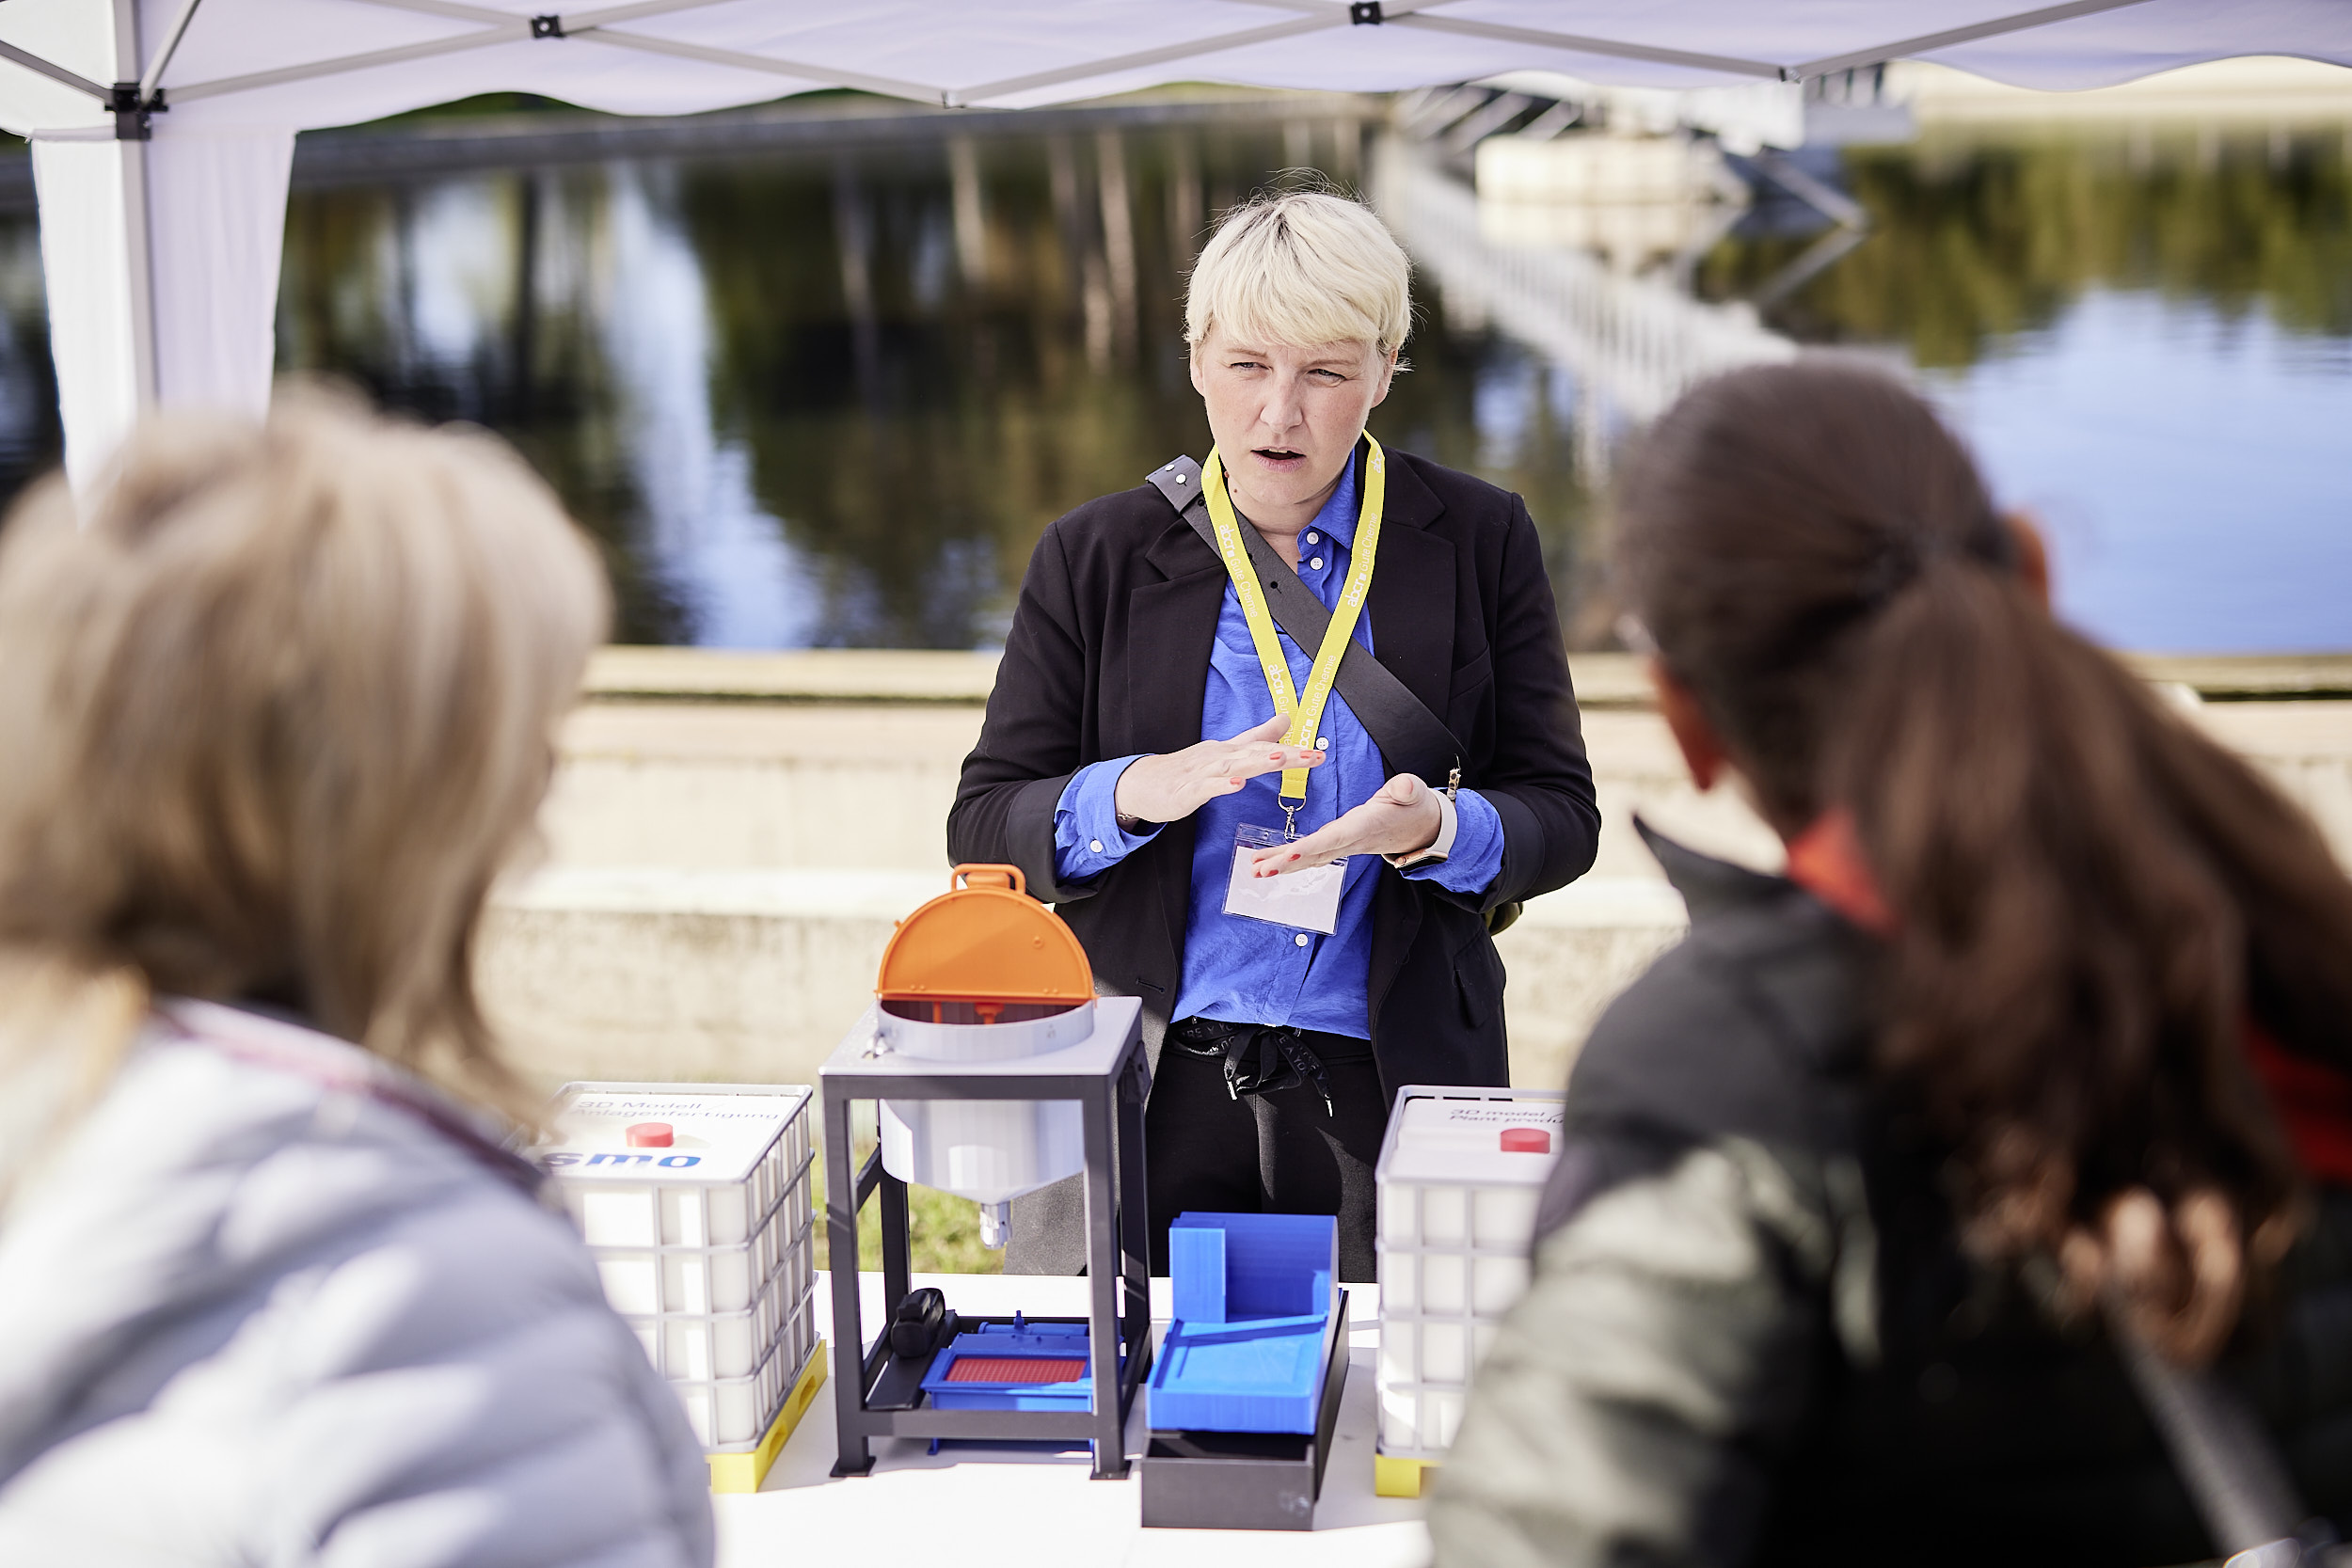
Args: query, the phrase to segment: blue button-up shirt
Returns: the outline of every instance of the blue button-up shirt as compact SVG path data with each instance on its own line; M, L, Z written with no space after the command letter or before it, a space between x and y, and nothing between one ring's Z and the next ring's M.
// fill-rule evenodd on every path
M1368 982L1374 890L1384 863L1371 854L1347 859L1335 930L1327 936L1223 912L1238 827L1281 828L1278 773L1267 773L1198 809L1182 980L1173 1016L1283 1025L1370 1038ZM1076 771L1058 800L1055 820L1057 878L1069 884L1096 878L1154 835L1126 833L1118 826L1114 788L1135 755L1096 762ZM1271 720L1276 710L1237 594L1227 581L1202 703L1202 737L1228 739ZM1308 773L1308 797L1297 817L1301 835L1321 828L1375 793L1388 778L1378 748L1335 689L1327 705L1321 727L1327 758ZM1448 860L1404 873L1469 895L1485 890L1501 869L1504 836L1495 809L1473 790L1458 792L1456 835ZM1336 490L1300 538L1299 577L1327 608L1335 610L1347 573L1359 504L1352 461ZM1277 629L1295 690L1305 690L1313 656ZM1354 637L1370 652L1373 634L1368 612L1357 620Z

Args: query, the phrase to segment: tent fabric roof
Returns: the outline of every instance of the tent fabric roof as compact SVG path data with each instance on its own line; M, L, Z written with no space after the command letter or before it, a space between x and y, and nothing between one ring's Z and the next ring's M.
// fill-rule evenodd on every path
M556 0L121 0L137 8L143 74L164 89L171 130L222 127L310 128L350 123L488 91L526 90L619 114L679 114L742 104L822 87L849 86L946 105L1032 106L1188 80L1292 88L1391 90L1539 69L1622 86L1685 87L1810 76L1898 57L1931 59L2019 86L2066 89L2111 84L2189 63L2251 53L2292 55L2352 66L2352 4L2339 0L2085 0L2039 8L2019 0L1384 0L1379 24L1358 24L1345 0L866 0L847 5L791 0L653 0L533 15ZM61 9L95 0L17 0L0 10L0 125L21 134L111 124L92 94L20 62L30 56L102 87L116 78L108 61L73 58L78 40Z

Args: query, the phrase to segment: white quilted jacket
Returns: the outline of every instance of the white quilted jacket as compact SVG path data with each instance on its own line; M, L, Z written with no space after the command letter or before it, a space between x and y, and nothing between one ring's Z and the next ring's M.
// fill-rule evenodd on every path
M0 1227L0 1564L384 1568L705 1568L714 1553L707 1469L677 1403L602 1298L593 1266L565 1221L529 1196L527 1171L484 1140L466 1112L362 1051L307 1030L217 1006L167 1003L101 1101L26 1185Z

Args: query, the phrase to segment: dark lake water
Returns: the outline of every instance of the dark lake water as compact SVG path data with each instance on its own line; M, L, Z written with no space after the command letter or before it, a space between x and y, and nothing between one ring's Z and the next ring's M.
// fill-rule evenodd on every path
M387 175L305 155L289 213L278 347L284 367L352 379L392 406L485 423L515 439L604 543L619 587L624 639L739 646L985 646L1001 639L1028 549L1052 516L1208 439L1180 344L1183 277L1206 222L1286 169L1315 168L1348 186L1374 182L1386 131L1375 119L1234 108L1144 120L1098 118L959 134L952 116L889 137ZM2337 125L2246 134L1974 132L1807 159L1871 214L1869 234L1807 277L1797 269L1826 226L1789 200L1768 201L1671 273L1706 309L1750 300L1747 321L1797 343L1858 347L1917 380L1976 443L2004 499L2034 510L2054 533L2065 611L2107 641L2153 651L2272 651L2352 648L2352 132ZM1540 523L1574 641L1606 646L1612 624L1598 520L1613 451L1635 421L1609 383L1511 310L1446 289L1425 267L1408 373L1374 419L1380 438L1521 491ZM0 488L54 460L57 443L32 216L0 214Z

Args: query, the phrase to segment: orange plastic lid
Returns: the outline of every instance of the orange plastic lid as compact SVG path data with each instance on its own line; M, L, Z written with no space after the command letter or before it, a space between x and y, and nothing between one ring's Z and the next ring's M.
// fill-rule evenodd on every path
M1080 942L1058 915L1025 895L1025 878L1016 866L965 863L951 872L951 891L929 900L900 922L884 953L876 992L882 1001L978 1001L1075 1005L1093 996L1091 966Z

